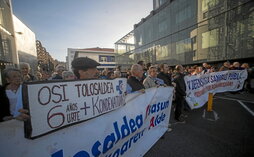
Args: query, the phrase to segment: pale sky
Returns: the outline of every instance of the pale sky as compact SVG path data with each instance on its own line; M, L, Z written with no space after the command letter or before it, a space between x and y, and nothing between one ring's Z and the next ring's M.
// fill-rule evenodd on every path
M134 24L139 23L141 19L149 15L152 10L153 0L12 0L13 13L26 25L35 33L36 39L41 41L43 45L51 55L52 57L61 61L64 61L67 54L67 48L89 48L93 47L110 48L114 48L114 43L133 29Z

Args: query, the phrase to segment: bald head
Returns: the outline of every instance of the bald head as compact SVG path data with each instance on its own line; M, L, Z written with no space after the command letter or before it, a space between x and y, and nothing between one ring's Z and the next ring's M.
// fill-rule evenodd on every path
M202 64L204 68L207 68L208 66L208 64L206 63L204 63Z
M234 61L233 66L236 68L240 67L240 63L239 62L235 62Z
M132 76L139 77L137 78L142 78L143 74L143 67L142 66L138 64L134 64L133 66L132 64L131 71Z

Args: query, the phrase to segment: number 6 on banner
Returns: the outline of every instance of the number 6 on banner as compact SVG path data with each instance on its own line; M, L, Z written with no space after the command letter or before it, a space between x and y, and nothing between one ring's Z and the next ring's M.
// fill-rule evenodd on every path
M51 114L51 110L53 112L52 110L59 107L62 107L62 105L58 105L56 106L49 110L49 111L47 115L47 121L48 125L52 128L57 128L63 125L64 121L65 121L65 117L63 113L59 112L58 112ZM55 117L56 119L56 115L58 118L60 115L61 120L58 120L58 119L54 121L52 120L51 119ZM58 126L57 123L60 123ZM55 121L56 123L56 124L54 123Z

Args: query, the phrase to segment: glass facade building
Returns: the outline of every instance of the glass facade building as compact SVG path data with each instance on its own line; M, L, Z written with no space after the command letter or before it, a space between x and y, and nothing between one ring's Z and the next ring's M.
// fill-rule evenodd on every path
M18 56L16 50L14 34L14 30L12 16L12 11L11 2L8 0L0 0L0 84L2 84L2 74L3 68L4 70L6 66L16 66L18 63Z
M134 46L133 50L120 55L119 59L124 56L130 59L134 63L140 60L144 60L147 63L167 63L172 66L178 64L188 65L193 64L198 64L204 62L214 63L229 60L245 61L254 63L254 0L154 0L154 9L147 17L142 19L140 23L134 25L133 35L134 39ZM118 41L114 44L118 46ZM123 64L123 62L118 62L119 64ZM118 51L116 46L116 52Z
M135 47L134 46L134 36L133 31L131 31L115 43L115 48L116 64L117 62L119 66L120 64L122 68L120 69L128 69L130 65L134 63L134 55L133 51Z

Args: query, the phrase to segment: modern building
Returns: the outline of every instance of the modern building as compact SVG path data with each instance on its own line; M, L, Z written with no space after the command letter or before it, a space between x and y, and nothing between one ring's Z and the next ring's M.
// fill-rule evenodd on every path
M15 35L16 35L14 30L12 16L12 8L11 1L9 0L0 0L0 84L4 83L3 82L2 74L4 68L5 70L6 66L17 66L18 62L19 63L18 59L18 55L16 50L15 39Z
M21 21L14 15L13 16L14 31L16 32L15 38L16 44L16 49L18 54L19 62L25 62L30 64L32 74L37 70L38 66L37 56L36 45L36 40L34 32L31 30Z
M120 65L121 65L121 69L122 71L126 71L129 67L130 65L134 63L134 52L133 50L135 49L134 42L134 34L132 30L131 32L130 32L120 39L115 43L115 47L116 63Z
M97 47L95 48L77 49L72 48L68 48L68 52L67 61L68 69L71 70L71 62L72 62L74 58L83 57L87 57L93 59L99 63L101 64L97 68L102 70L102 69L106 68L111 69L116 68L115 55L114 49L106 48L101 48Z
M148 16L142 19L139 23L134 25L134 30L131 31L131 37L129 33L115 43L117 64L122 65L127 65L142 60L153 63L167 63L172 66L178 64L188 65L195 64L199 64L203 62L216 63L227 61L227 60L232 61L237 60L241 62L245 62L254 63L254 0L168 0L153 0L153 9ZM128 38L134 38L132 49L127 49L123 52L121 49L123 46L123 38L126 42Z

